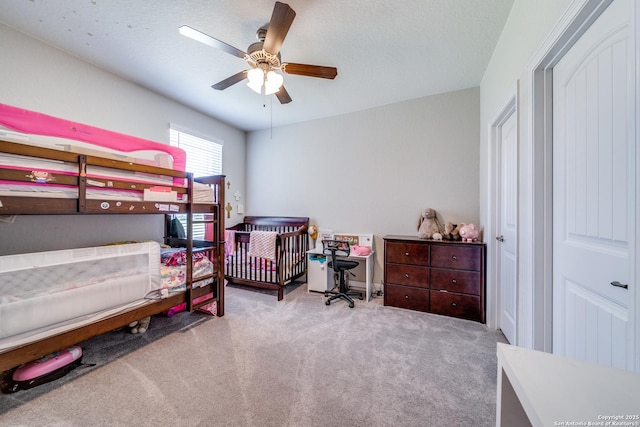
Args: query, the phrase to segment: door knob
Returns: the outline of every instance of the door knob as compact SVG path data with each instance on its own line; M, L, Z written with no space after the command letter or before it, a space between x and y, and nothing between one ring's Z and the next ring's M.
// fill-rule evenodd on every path
M504 242L504 238L503 235L499 235L501 236L496 237L496 240L502 242Z
M619 287L626 289L628 289L628 284L623 284L617 281L614 281L610 283L612 286Z

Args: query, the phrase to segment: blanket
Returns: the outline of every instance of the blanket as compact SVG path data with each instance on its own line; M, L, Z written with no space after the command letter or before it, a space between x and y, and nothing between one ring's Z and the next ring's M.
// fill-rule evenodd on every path
M249 252L249 256L252 257L264 258L273 261L276 259L276 240L278 233L269 231L253 231L250 233Z

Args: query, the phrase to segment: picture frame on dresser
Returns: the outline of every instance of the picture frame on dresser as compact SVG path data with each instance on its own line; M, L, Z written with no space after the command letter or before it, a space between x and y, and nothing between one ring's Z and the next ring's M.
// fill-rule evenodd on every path
M420 237L388 235L384 237L384 305L460 318L485 323L486 319L485 299L486 283L486 245L481 242L465 242L421 239Z

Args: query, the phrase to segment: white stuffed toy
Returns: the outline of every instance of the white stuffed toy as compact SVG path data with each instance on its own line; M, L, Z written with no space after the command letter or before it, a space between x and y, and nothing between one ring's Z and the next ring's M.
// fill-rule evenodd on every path
M128 325L130 328L131 333L136 334L141 334L145 332L148 328L150 323L151 317L149 316L142 319L133 322Z
M428 239L441 240L443 235L444 231L437 217L437 214L435 210L431 208L426 208L422 213L418 221L418 238Z

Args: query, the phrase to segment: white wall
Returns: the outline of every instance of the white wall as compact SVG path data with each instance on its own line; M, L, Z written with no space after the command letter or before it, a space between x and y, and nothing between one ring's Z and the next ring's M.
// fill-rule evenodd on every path
M479 151L479 89L473 88L413 100L345 115L251 133L247 137L247 215L309 216L312 224L343 232L374 233L377 252L374 279L376 290L383 279L383 236L389 234L417 235L417 222L420 212L426 208L434 208L447 221L477 223L479 211L478 197Z
M488 257L490 261L496 252L494 236L498 234L492 229L490 203L492 195L490 186L492 171L490 167L492 150L490 143L489 133L492 122L518 86L518 102L517 107L519 134L518 188L519 194L518 232L519 236L518 250L519 254L518 279L520 289L518 305L518 344L527 347L533 347L533 288L532 269L534 252L533 243L533 191L531 179L532 167L532 149L530 123L530 96L528 92L531 78L527 70L534 56L570 4L570 0L541 0L533 2L529 0L515 0L509 16L480 86L481 125L480 176L480 222L486 225L487 233ZM496 273L489 261L488 265L487 298L487 321L489 326L496 326L496 290L495 277Z
M168 128L171 123L223 141L223 172L232 183L231 193L237 189L244 193L245 165L245 133L152 92L0 24L0 57L4 58L0 72L0 102L50 115L168 144L169 140ZM119 216L19 216L13 224L0 223L0 254L18 253L101 244L116 240L145 239L157 239L162 237L162 215L125 217Z

